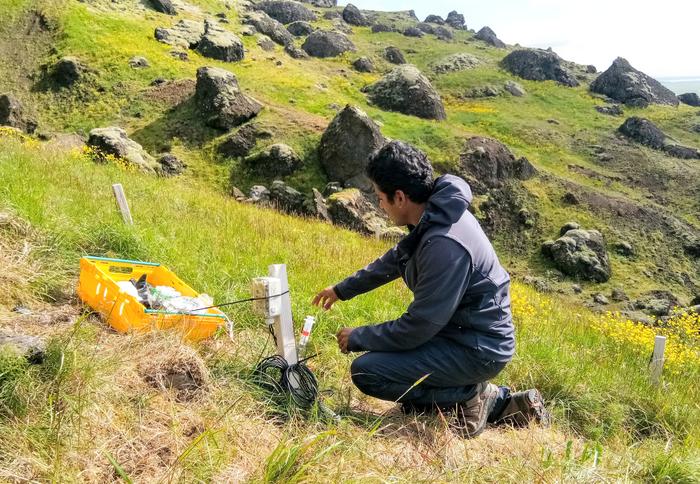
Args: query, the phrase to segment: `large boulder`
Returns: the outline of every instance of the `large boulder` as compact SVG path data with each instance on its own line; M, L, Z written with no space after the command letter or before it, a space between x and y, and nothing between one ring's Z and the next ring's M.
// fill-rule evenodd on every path
M366 57L360 57L354 61L352 65L356 71L361 72L369 73L374 71L374 66L370 58Z
M536 174L536 170L526 158L522 157L517 159L504 144L494 139L476 136L468 139L460 156L460 166L463 171L475 179L477 185L482 185L487 188L499 188L509 179L527 180Z
M416 27L411 26L404 29L403 34L404 36L411 37L420 38L424 36L424 32L423 31Z
M679 101L685 104L695 107L700 107L700 96L694 92L685 93L678 96Z
M436 15L429 15L425 18L424 22L427 23L431 23L439 25L444 25L445 21L440 16Z
M159 41L175 47L186 48L196 48L205 32L205 27L204 23L190 20L181 19L171 28L159 27L155 29L154 37Z
M372 25L371 30L372 34L373 33L392 32L396 30L392 27L388 25L380 23L376 23Z
M423 33L428 34L434 35L435 33L435 26L429 23L422 22L417 24L416 23L416 28L422 31Z
M372 23L365 16L357 7L352 4L348 4L345 8L342 13L342 17L345 22L351 25L360 26L368 26Z
M398 48L393 46L390 46L385 48L384 52L384 56L387 61L393 64L398 65L405 64L406 62L405 58L402 52Z
M206 22L205 32L196 48L203 56L228 62L233 62L243 60L245 53L244 47L242 41L235 35L212 22Z
M285 144L277 143L263 150L244 159L244 165L252 172L258 175L270 178L286 176L291 174L301 167L303 163L301 159L293 149Z
M644 145L654 149L661 150L674 157L685 159L700 159L700 150L690 147L683 146L672 141L652 122L647 119L638 117L629 117L618 129L622 134Z
M313 26L309 23L305 21L296 21L291 23L286 27L289 32L293 35L297 37L305 36L311 34L315 30Z
M611 277L611 270L603 236L598 230L589 230L575 229L567 232L561 237L555 241L548 241L544 243L542 248L544 255L552 259L558 269L567 275L579 279L589 280L597 282L606 282Z
M211 67L202 67L197 70L197 80L195 94L195 101L201 113L205 116L207 125L218 129L227 130L239 125L256 116L262 108L262 104L253 98L242 93L234 74L221 68Z
M262 11L253 11L248 13L243 22L248 25L252 25L259 32L270 37L274 42L285 46L294 42L294 37L280 22L272 18Z
M520 97L525 96L526 92L522 85L514 81L509 80L504 83L504 88L507 92L516 97Z
M348 51L355 51L355 45L349 40L347 36L339 32L318 30L307 37L301 48L308 54L312 56L321 58L334 57Z
M453 38L453 34L451 30L450 29L443 26L438 26L434 29L434 33L439 40L448 41L452 40Z
M268 139L272 137L272 133L268 130L255 123L246 124L230 135L219 145L218 152L223 156L229 158L237 158L247 156L255 146L258 139Z
M170 15L177 15L178 11L174 4L173 4L172 0L149 0L154 9L159 12Z
M450 11L446 19L445 23L455 29L459 29L466 30L465 20L464 16L456 11Z
M397 67L378 81L366 88L370 100L379 107L390 110L427 119L446 120L446 113L439 94L433 87L428 79L414 65L406 64Z
M456 53L447 56L432 64L431 67L433 71L439 74L443 74L452 72L456 72L476 67L479 63L479 60L473 55L466 53Z
M34 133L38 125L34 119L26 115L22 105L15 97L10 94L2 94L0 97L0 125L5 126L9 126L20 130L30 134Z
M506 44L498 38L494 31L489 27L485 26L476 33L474 37L487 43L495 47L500 48L506 48Z
M624 58L618 57L606 71L601 74L591 83L590 90L597 93L605 95L617 101L630 105L643 107L651 103L665 104L676 106L679 102L675 94L656 80L632 67Z
M305 214L309 212L306 206L306 198L303 194L279 180L274 180L269 190L269 196L270 204L275 208L279 210L290 214L299 215Z
M77 58L68 56L60 59L54 64L51 75L54 83L58 86L63 87L70 87L77 83L84 75L87 71L87 69Z
M98 154L97 160L108 161L107 154L126 161L131 164L136 166L144 172L152 173L156 173L160 171L160 166L153 157L146 152L141 145L130 139L122 128L116 127L108 127L104 128L96 128L90 131L87 145L96 150Z
M301 0L304 2L302 3L307 3L317 7L328 8L334 7L337 6L337 0Z
M679 299L674 294L667 290L653 290L644 294L632 303L633 308L654 316L667 316L672 312L673 308L681 306Z
M347 105L330 123L321 138L318 150L320 161L330 180L339 181L343 183L350 181L354 186L361 186L367 183L364 172L369 160L369 156L384 145L386 141L381 133L378 125L366 114L357 107Z
M265 0L255 5L255 8L263 11L272 18L283 24L287 24L298 21L316 21L316 15L304 5L296 1L284 0Z
M555 53L549 50L535 49L522 49L514 51L509 54L501 61L501 65L510 72L525 79L538 81L553 80L570 87L578 86L579 84L574 75L562 65L562 59Z
M389 234L394 234L398 235L395 228L388 229L386 222L380 215L376 209L367 199L360 190L354 189L349 189L331 195L328 199L328 213L333 224L341 226L365 235L376 236L389 236Z
M170 176L175 176L183 173L187 165L186 163L171 153L166 153L158 158L157 162L160 166L159 173L163 176L169 177Z
M621 133L630 138L646 146L656 149L662 149L666 143L666 135L652 122L647 119L638 117L630 117L618 128Z

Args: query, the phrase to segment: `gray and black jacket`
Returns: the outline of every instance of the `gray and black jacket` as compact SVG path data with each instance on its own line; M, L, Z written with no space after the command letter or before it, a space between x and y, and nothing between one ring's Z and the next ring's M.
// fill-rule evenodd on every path
M475 352L483 359L501 362L509 361L514 353L515 341L510 305L510 278L500 263L490 242L473 215L467 210L472 200L471 190L465 181L456 176L445 175L438 178L420 221L398 244L381 257L335 286L334 289L340 300L347 300L401 277L414 295L414 300L400 318L380 324L355 328L351 333L348 346L349 351L401 351L415 348L437 336L448 338Z

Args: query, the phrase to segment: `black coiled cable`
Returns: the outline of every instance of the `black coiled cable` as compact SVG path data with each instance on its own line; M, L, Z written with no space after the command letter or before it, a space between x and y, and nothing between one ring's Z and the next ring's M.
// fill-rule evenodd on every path
M304 362L308 358L290 366L281 355L275 355L262 359L256 367L253 374L258 384L265 389L273 393L289 395L294 403L301 408L307 409L311 407L318 397L318 383L314 375Z

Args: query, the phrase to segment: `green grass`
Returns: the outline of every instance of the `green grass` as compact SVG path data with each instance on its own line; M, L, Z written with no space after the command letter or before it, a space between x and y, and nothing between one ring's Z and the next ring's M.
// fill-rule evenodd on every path
M211 368L214 387L195 407L143 389L133 379L127 388L112 383L134 360L158 353L158 338L107 335L102 324L83 319L52 343L46 363L25 373L14 359L1 359L0 404L13 416L0 418L0 429L7 437L0 446L0 468L13 469L10 448L31 456L35 473L45 479L72 480L87 461L93 471L108 469L133 481L167 475L184 481L216 479L246 471L249 478L271 482L339 479L355 475L371 479L470 481L474 468L481 465L480 476L489 479L529 476L550 479L578 479L590 472L602 479L661 479L665 476L690 479L697 476L699 422L697 380L699 368L690 368L678 375L667 375L664 389L655 389L647 382L647 356L613 342L590 328L591 314L562 300L544 298L518 284L517 304L532 304L536 312L518 317L518 355L498 380L519 388L540 387L556 415L553 434L518 432L499 445L496 430L486 434L483 449L477 440L456 462L445 449L460 449L461 443L432 448L429 435L442 442L446 435L439 420L427 419L427 435L413 429L411 419L373 417L357 409L358 401L370 405L350 384L347 372L350 359L338 352L331 335L340 327L397 318L410 300L409 292L397 282L321 314L308 303L317 290L336 281L384 251L388 245L323 224L242 205L187 179L158 179L91 162L81 157L7 141L0 155L0 207L13 210L51 240L51 250L40 256L69 285L74 284L79 256L87 254L154 260L165 264L193 286L221 301L246 297L250 278L267 273L267 265L284 261L288 266L294 315L316 314L319 318L312 345L319 355L312 364L324 388L335 390L325 401L347 417L338 427L312 415L309 420L294 412L276 425L268 422L264 396L252 390L246 376L258 357L272 348L257 319L246 306L228 311L237 325L234 343L222 340L198 349ZM175 423L158 431L175 456L140 469L133 464L149 446L142 432L159 424L156 410L165 408ZM122 182L132 207L135 226L125 227L116 212L109 185ZM418 453L417 445L425 445L424 455L412 466L403 465L401 447ZM182 427L190 420L200 421L205 432L184 438ZM497 463L478 464L481 452L503 452ZM533 437L537 459L516 442ZM109 434L95 419L111 414ZM95 452L96 444L109 453Z

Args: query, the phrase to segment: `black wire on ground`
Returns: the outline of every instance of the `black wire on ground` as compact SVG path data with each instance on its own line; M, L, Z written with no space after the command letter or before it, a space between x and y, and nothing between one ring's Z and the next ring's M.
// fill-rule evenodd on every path
M256 367L253 374L257 379L260 386L273 393L281 393L288 394L294 403L301 408L307 409L311 407L318 398L318 382L311 370L304 364L310 357L290 366L281 355L273 355L260 361Z
M218 308L220 307L233 305L241 303L254 301L259 300L270 299L274 297L282 296L291 292L288 290L281 293L273 295L260 297L254 297L233 301L201 308L190 310L190 312L199 311L214 308Z

